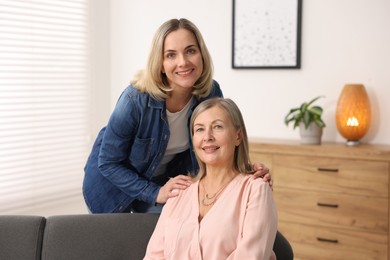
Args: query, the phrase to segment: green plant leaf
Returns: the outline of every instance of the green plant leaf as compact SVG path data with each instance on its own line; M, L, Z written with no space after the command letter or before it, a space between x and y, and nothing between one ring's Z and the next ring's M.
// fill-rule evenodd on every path
M311 113L321 116L323 112L323 109L321 107L317 106L314 106L308 109Z
M314 100L309 101L308 106L309 106L317 100L322 97L325 97L323 96L319 96L313 99Z
M305 110L303 116L303 121L306 129L307 129L311 121L311 117L312 118L310 113L309 110Z
M294 108L290 109L284 119L286 126L293 122L293 129L294 129L299 126L300 122L304 123L306 129L309 127L310 123L314 122L314 123L320 127L325 127L325 124L321 118L323 111L323 109L319 106L312 106L313 103L320 98L325 96L318 96L310 101L302 103L298 108Z
M322 128L326 126L322 119L320 118L316 119L314 122L318 127Z

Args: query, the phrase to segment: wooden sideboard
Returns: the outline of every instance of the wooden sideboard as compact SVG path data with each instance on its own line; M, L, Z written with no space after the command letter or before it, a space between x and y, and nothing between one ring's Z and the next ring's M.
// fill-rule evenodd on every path
M274 183L274 198L277 205L279 220L278 228L290 242L293 248L296 259L322 259L327 260L348 259L361 260L376 259L390 260L389 217L389 203L390 145L375 145L363 144L353 147L349 147L341 143L324 143L320 145L302 145L298 142L277 140L250 139L250 152L252 161L265 163L271 170Z

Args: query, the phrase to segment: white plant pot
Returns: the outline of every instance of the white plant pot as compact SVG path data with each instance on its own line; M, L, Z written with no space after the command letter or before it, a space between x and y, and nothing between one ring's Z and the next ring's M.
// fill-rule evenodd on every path
M301 144L310 144L317 145L321 144L322 132L323 128L319 127L314 123L310 123L308 128L306 129L304 124L302 121L299 126L300 128Z

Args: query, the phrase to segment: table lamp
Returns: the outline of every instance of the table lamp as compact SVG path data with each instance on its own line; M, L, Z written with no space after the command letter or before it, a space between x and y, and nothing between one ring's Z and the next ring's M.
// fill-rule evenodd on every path
M371 118L371 111L368 96L364 87L362 84L346 84L343 89L338 100L336 111L336 122L339 133L345 138L347 139L347 145L350 146L358 145L360 142L359 140L366 134L370 126Z

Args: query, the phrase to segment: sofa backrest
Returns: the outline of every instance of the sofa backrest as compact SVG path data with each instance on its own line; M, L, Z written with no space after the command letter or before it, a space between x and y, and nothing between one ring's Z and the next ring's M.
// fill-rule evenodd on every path
M46 218L39 216L8 215L7 215L0 216L0 260L41 260L41 251L42 241Z
M144 258L147 244L156 224L159 215L155 214L94 214L92 215L72 215L54 216L48 217L44 234L42 250L42 260L67 260L71 259L94 260L105 260L109 259L116 260L139 260Z
M121 214L92 214L52 216L47 218L38 216L0 215L0 260L114 260L141 260L144 256L147 244L157 222L159 214ZM278 260L292 260L294 256L291 246L286 238L278 231L273 248Z

